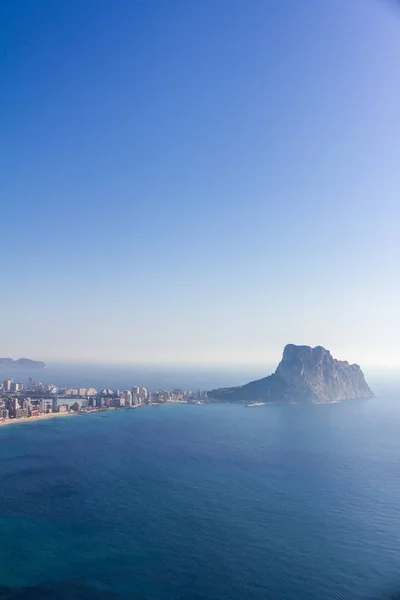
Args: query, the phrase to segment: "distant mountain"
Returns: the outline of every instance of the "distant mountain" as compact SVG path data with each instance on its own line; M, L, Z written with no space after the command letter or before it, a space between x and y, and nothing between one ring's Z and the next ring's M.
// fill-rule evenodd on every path
M0 358L0 366L4 366L14 368L22 368L43 369L46 367L46 363L25 358L14 360L10 358Z
M334 359L329 351L320 346L314 348L289 344L284 349L283 357L274 374L259 380L237 387L216 389L208 392L208 397L219 401L236 402L307 402L320 403L335 402L349 399L374 397L373 393L366 382L361 369L358 365Z

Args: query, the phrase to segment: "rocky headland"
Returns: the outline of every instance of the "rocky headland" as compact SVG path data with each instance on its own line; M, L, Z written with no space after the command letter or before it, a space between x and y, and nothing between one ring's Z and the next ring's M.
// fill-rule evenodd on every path
M208 392L208 396L211 400L231 402L298 402L327 403L359 398L367 398L375 396L366 381L359 365L338 360L333 358L330 352L321 346L313 347L290 344L285 347L282 359L274 373L264 378L236 387L215 389Z

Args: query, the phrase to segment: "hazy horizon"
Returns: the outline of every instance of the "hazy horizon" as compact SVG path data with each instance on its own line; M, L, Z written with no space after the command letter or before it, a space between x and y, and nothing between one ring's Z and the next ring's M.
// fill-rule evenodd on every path
M0 61L3 94L0 124L2 132L1 173L3 267L1 355L50 361L138 362L148 364L277 364L287 342L325 347L337 358L365 366L400 367L400 284L396 275L400 261L399 221L400 87L398 68L400 53L400 12L394 3L371 0L284 1L158 2L67 2L6 0L0 4L0 33L5 45Z
M268 369L274 371L282 358L284 346L278 352L269 354L270 358L267 360L229 360L192 361L185 360L169 361L157 361L134 359L128 360L120 360L111 358L107 359L73 358L54 358L50 356L40 355L32 355L22 354L18 356L10 356L3 353L1 357L17 360L23 358L44 362L48 365L78 365L109 366L128 367L134 365L152 369L159 368L196 368L200 369L204 368L208 369L231 368L245 368ZM371 363L354 360L349 359L349 352L343 356L335 354L330 347L323 346L332 353L333 358L342 361L346 361L352 364L358 364L361 368L379 372L398 372L400 375L400 363ZM41 371L34 368L32 372L39 372ZM308 344L295 344L298 345L310 345Z
M49 361L46 369L9 368L0 366L0 381L9 377L27 384L30 377L35 381L40 381L62 387L87 387L119 389L129 389L134 385L142 385L153 391L160 389L198 389L209 390L215 388L241 385L268 376L275 371L277 364L174 364L108 363ZM400 369L384 367L372 367L360 365L369 385L378 397L400 392Z
M47 365L70 365L74 366L87 365L92 365L97 367L108 366L115 366L127 368L133 365L154 369L159 368L196 368L200 369L204 368L208 369L231 368L263 368L269 370L274 371L282 358L282 353L275 362L271 361L219 361L215 360L208 362L195 361L158 362L134 360L97 360L83 359L79 360L67 359L54 359L50 357L34 357L25 355L17 356L2 356L2 358L11 358L14 360L25 358L43 362ZM350 364L357 364L363 369L374 370L380 372L398 372L400 375L400 365L376 364L361 363L356 361L350 361L345 357L338 357L333 355L334 359L347 361ZM41 369L32 368L32 372L40 372Z

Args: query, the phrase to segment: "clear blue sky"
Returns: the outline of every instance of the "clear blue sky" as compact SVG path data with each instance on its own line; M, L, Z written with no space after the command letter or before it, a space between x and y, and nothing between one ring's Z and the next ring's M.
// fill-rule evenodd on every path
M181 1L143 0L3 0L0 4L1 59L0 166L2 273L1 305L1 355L63 360L225 363L276 362L287 342L326 346L337 356L368 365L400 365L400 77L400 7L382 0L205 0Z

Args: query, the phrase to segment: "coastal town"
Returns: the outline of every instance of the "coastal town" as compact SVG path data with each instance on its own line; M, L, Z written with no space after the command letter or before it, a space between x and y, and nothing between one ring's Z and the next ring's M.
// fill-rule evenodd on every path
M129 390L122 391L118 390L104 389L99 391L94 388L60 388L50 383L34 382L31 378L26 388L23 382L17 382L12 379L6 379L0 386L0 424L4 424L31 419L47 418L62 416L120 409L135 409L146 406L175 403L202 403L208 400L207 392L199 390L195 392L189 390L175 389L171 391L164 390L152 392L141 386L134 386Z

